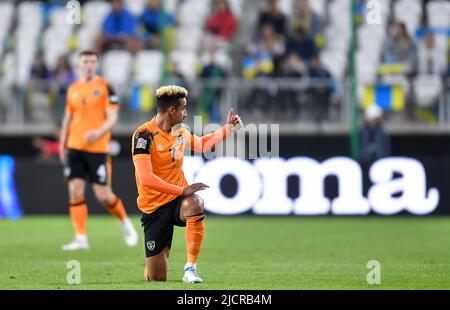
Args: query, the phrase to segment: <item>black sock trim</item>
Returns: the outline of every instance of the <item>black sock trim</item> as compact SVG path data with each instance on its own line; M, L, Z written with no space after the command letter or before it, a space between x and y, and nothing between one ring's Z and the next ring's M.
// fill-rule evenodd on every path
M84 200L82 201L74 204L70 204L70 207L77 207L82 205L86 203L86 201Z
M197 216L201 215L205 215L205 214L203 211L202 213L191 215L185 217L188 218Z
M205 216L204 216L199 219L194 222L200 222L204 220L205 220Z

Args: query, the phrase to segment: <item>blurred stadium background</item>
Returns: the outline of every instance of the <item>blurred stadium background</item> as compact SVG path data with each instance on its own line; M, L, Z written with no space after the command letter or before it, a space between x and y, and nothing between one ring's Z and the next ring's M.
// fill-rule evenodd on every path
M206 198L208 212L221 215L250 214L247 225L261 232L283 226L283 219L262 219L252 215L328 215L402 215L449 214L450 138L450 2L442 0L364 0L347 0L230 0L226 1L198 0L51 1L3 1L0 8L0 218L18 219L25 214L23 221L0 224L1 234L17 234L17 241L3 239L3 245L9 248L4 263L20 251L20 244L41 242L38 236L26 241L27 227L67 227L67 233L54 238L47 246L55 249L69 237L70 220L60 217L40 219L26 215L67 215L67 193L57 155L57 133L63 115L68 85L77 78L76 59L80 50L93 49L101 51L101 74L114 85L121 99L120 121L113 131L113 186L131 213L137 213L133 166L130 157L130 137L137 126L151 117L155 109L154 92L159 85L174 84L189 88L189 126L195 114L203 116L203 123L223 123L228 109L233 106L247 123L280 124L279 157L294 164L286 168L273 158L265 167L244 159L220 159L206 163L197 158L186 160L190 178L213 175L210 180L217 189ZM325 232L344 231L330 247L324 246L303 265L297 265L294 256L284 258L287 264L279 283L262 282L261 286L248 285L230 276L224 282L238 281L236 288L358 287L365 284L364 265L371 257L372 251L362 251L364 236L372 240L384 227L389 227L374 248L373 254L393 263L393 287L400 288L409 281L413 288L445 287L449 275L444 261L448 254L448 218L421 220L401 217L388 221L374 218L318 219L324 230L312 239L307 239L318 222L291 217L284 233L264 237L273 239L268 249L260 245L275 275L279 270L276 243L286 250L298 246L294 237L303 233L304 245L298 252L312 251L314 242L331 237ZM214 217L218 234L237 229L237 225L221 217ZM325 285L320 275L342 268L341 280ZM347 263L354 252L364 271L354 277L354 265ZM363 202L335 198L348 198L352 185L356 192L360 189ZM221 268L205 263L211 272L222 272L236 262L231 260ZM417 282L411 277L419 267L430 273ZM89 196L90 213L103 213L102 208ZM242 250L247 242L258 243L249 234L235 245ZM140 273L140 265L129 265L121 276L127 274ZM230 244L213 234L219 252ZM54 287L58 281L45 279L46 272L39 270L46 287ZM317 282L294 278L306 274L315 277L309 268L314 268ZM308 194L307 182L320 187L314 197ZM299 165L319 174L307 174L292 161L300 159ZM219 259L216 254L205 254L206 263ZM370 23L380 8L380 25ZM26 280L15 286L4 282L3 287L24 287ZM103 234L97 245L111 243ZM52 253L41 256L44 261L55 259ZM13 275L18 266L10 264L7 271ZM101 228L103 218L93 218ZM403 247L394 241L401 235ZM247 261L257 264L259 259L253 257ZM135 259L128 252L123 259ZM302 230L293 224L296 219ZM437 254L430 259L426 253Z

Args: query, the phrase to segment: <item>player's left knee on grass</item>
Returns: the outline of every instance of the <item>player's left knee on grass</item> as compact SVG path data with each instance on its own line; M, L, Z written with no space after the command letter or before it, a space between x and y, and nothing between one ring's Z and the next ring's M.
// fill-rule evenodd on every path
M202 198L197 195L193 195L184 199L181 206L182 210L182 217L184 218L190 216L202 214L204 213L204 204Z

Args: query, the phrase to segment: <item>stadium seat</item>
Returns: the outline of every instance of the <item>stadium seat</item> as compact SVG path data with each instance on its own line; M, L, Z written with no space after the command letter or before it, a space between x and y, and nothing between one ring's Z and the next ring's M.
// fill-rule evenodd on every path
M312 10L317 14L322 17L325 17L326 15L326 4L327 0L308 0L308 2Z
M242 15L244 8L244 0L230 0L228 1L231 9L236 16L239 17Z
M329 8L329 24L328 28L334 29L340 33L339 37L344 36L349 38L351 33L351 20L350 5L350 1L346 0L342 0L338 1L334 1L330 3Z
M17 73L16 69L17 57L15 53L14 52L10 52L5 55L5 56L3 60L2 66L4 74L2 78L2 83L7 86L10 87L16 83L17 79Z
M18 17L17 15L19 25L24 26L28 28L34 28L41 29L43 22L43 3L36 1L26 1L20 3L18 7Z
M95 31L87 26L83 26L79 28L79 29L76 33L77 46L78 50L81 50L92 49L96 38L99 33L99 31Z
M132 62L132 58L130 53L126 51L113 50L105 53L103 57L103 61L102 65L104 77L115 87L121 87L126 84L129 80L129 75Z
M231 60L228 54L223 50L218 50L214 56L214 59L215 63L223 68L228 69L231 67ZM211 60L211 55L209 52L205 52L200 56L200 61L202 65L210 64L212 59Z
M67 10L63 7L57 7L52 10L50 14L50 27L63 28L70 28L70 29L74 27L74 25L67 22Z
M195 53L191 51L181 50L176 50L171 52L169 57L171 61L177 63L179 70L183 74L185 78L192 82L196 76L196 67L198 59Z
M105 1L95 0L97 1L92 1L88 2L84 5L82 9L83 15L83 24L88 27L92 29L97 29L101 28L102 23L104 19L111 9L110 4Z
M178 20L182 28L187 27L191 28L194 27L202 28L205 21L207 17L211 12L211 0L186 0L179 5L178 12Z
M320 55L321 61L324 67L328 69L333 77L338 80L343 80L344 76L346 70L347 60L346 54L339 51L334 51L324 50Z
M447 1L432 1L427 4L426 12L427 11L428 22L429 26L434 27L441 27L445 28L450 27L450 3Z
M383 28L375 26L369 25L364 25L358 28L357 34L358 38L359 48L365 49L366 45L372 48L374 47L380 49L377 51L380 51L385 37L385 32L381 29Z
M16 30L15 34L16 42L16 58L15 58L18 63L17 65L18 69L17 80L22 85L28 81L30 72L29 70L36 51L38 42L39 34L39 29L33 29L35 28L28 29L22 26Z
M196 27L178 27L176 30L176 48L182 50L186 50L195 52L199 50L201 44L201 40L203 35L203 29Z
M1 32L5 32L9 29L14 13L14 5L10 2L4 2L0 3L0 16L2 17L0 20L0 34Z
M144 11L146 3L146 0L125 0L124 3L126 7L133 15L137 17L141 15Z
M328 50L332 50L338 52L344 53L344 55L348 51L350 44L350 34L342 33L341 33L339 29L331 26L325 30L325 34L326 48ZM341 38L339 40L335 40L336 36L337 37Z
M56 64L59 57L65 54L69 51L69 41L71 34L71 29L69 28L53 27L46 29L43 35L43 40L44 58L47 66L52 69L54 68Z
M30 74L33 60L34 56L34 52L30 53L23 53L23 52L17 54L15 59L16 63L17 72L16 77L16 83L20 86L26 86L30 78Z
M178 1L180 0L164 0L162 3L164 7L167 12L174 13L176 10L178 6Z
M293 7L294 1L292 0L279 0L278 3L279 3L279 7L282 12L288 16L291 16L293 12Z
M357 70L357 74L358 84L366 85L369 84L373 84L376 82L377 74L377 70L379 57L377 58L371 55L364 51L359 50L356 55Z
M419 75L414 79L413 84L413 89L417 106L422 107L429 107L436 103L438 97L441 92L443 86L442 83L441 77L436 75Z
M164 63L164 57L161 51L141 51L136 55L135 64L135 68L134 81L138 84L142 85L146 85L157 86L159 83L162 75Z
M0 3L0 17L1 15L0 22L0 58L2 57L5 44L3 44L4 41L7 35L11 25L12 19L14 12L14 7L12 3L10 2L6 2L4 3Z
M414 36L416 30L420 24L420 22L422 15L422 6L420 0L399 0L394 3L394 17L397 22L404 22L411 36Z

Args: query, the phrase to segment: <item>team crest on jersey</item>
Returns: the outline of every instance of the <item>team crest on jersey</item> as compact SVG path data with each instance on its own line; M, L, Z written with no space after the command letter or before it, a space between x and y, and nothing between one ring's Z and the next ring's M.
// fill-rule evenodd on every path
M100 90L96 89L97 90L94 90L93 94L95 97L99 97L100 95Z
M181 135L180 134L177 138L179 144L182 145L183 143L183 136Z
M143 149L145 150L147 146L147 140L144 139L144 138L140 138L137 140L136 147L134 148L139 149Z
M148 241L146 245L147 245L147 248L151 251L153 251L155 247L155 241L151 240L149 241Z

